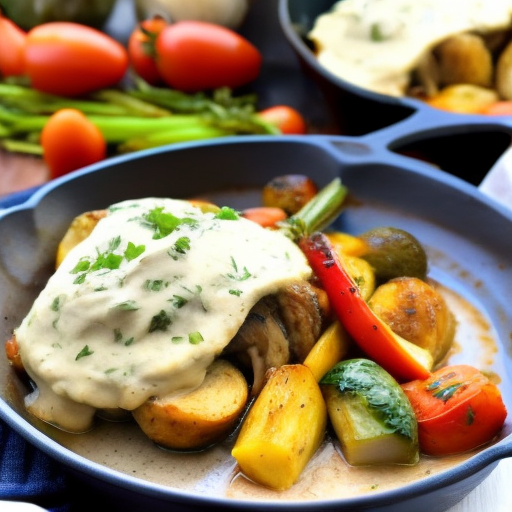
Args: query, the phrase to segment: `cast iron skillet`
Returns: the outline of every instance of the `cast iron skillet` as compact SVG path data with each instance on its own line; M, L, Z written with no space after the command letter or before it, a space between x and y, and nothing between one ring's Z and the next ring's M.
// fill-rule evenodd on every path
M356 234L375 226L392 225L409 231L417 236L431 254L430 270L432 275L454 289L483 311L499 342L492 369L501 376L501 389L508 409L512 411L510 335L512 322L509 306L512 300L512 237L512 213L480 192L473 186L424 162L396 154L386 148L393 144L386 129L382 134L362 138L339 136L240 137L160 148L111 159L51 182L35 192L28 201L0 212L0 305L3 321L0 339L7 339L22 319L52 271L56 246L74 216L87 210L103 208L119 200L149 196L191 197L205 194L238 208L260 196L251 192L274 176L286 173L305 173L322 186L338 175L347 186L354 199L336 221L337 227ZM187 459L158 449L120 424L105 424L90 433L77 436L63 433L32 418L23 410L22 397L27 390L0 356L0 416L30 442L57 460L98 492L105 493L104 504L112 510L171 510L176 511L212 509L260 511L303 510L409 512L441 512L454 505L490 474L500 460L512 455L512 423L509 417L499 440L452 468L396 489L372 492L361 497L334 499L328 496L288 501L277 494L259 501L224 497L216 492L216 475L209 484L206 476L202 487L191 490L144 479L145 472L155 469L162 475L178 465L187 471ZM137 465L137 457L147 450L156 452L142 465ZM125 453L126 468L112 464L119 453ZM211 467L212 474L220 467L216 461ZM212 462L205 456L205 466Z
M487 170L510 142L509 132L512 125L512 117L495 117L450 113L433 108L417 99L409 97L395 97L373 92L357 86L333 74L320 64L315 56L311 42L307 39L307 35L319 15L329 11L337 0L278 0L278 19L280 27L286 39L297 56L304 73L317 84L323 93L328 104L339 120L341 132L351 135L362 135L395 124L399 125L402 133L417 132L421 127L428 139L418 147L411 148L426 153L444 169L467 180L474 184L478 184ZM445 126L447 130L442 138L429 137L427 128ZM452 125L460 126L456 131L449 131Z

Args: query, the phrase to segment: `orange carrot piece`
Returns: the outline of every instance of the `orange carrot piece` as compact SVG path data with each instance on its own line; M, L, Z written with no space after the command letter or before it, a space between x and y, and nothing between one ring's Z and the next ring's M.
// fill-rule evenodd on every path
M287 219L287 214L283 209L276 207L267 207L263 206L261 207L254 207L243 210L242 215L243 217L256 223L264 227L270 228L277 227L277 223Z

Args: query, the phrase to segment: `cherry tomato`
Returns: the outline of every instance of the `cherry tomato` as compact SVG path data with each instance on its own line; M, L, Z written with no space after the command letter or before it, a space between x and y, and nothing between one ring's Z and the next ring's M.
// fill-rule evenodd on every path
M291 107L284 105L275 105L259 112L259 117L268 122L277 126L280 130L282 134L307 134L307 124L301 113Z
M230 29L207 22L193 21L181 21L176 23L169 24L159 35L156 42L157 58L157 65L163 79L168 86L187 92L194 92L213 89L225 86L233 89L248 84L257 78L260 72L262 61L262 56L258 49L242 36Z
M0 16L0 74L5 77L12 76L23 75L25 70L24 55L24 50L26 38L26 33L9 19Z
M45 125L41 133L41 144L43 148L43 157L48 166L52 179L63 175L80 168L100 161L106 157L106 142L100 130L79 110L66 108L58 111L52 115Z
M417 417L420 447L423 453L430 455L444 455L464 452L475 448L493 439L502 427L507 414L499 389L477 369L468 365L452 365L436 370L427 380L417 380L401 385L409 399Z
M41 91L66 96L76 96L86 94L99 89L116 85L124 75L129 63L127 50L119 43L109 36L91 27L71 22L50 22L35 27L28 32L25 50L25 59L26 73L29 77L34 88Z
M130 63L135 73L151 85L156 85L161 84L162 80L156 64L156 50L155 45L158 34L168 25L167 21L160 17L157 16L140 22L131 34L128 43L128 51Z

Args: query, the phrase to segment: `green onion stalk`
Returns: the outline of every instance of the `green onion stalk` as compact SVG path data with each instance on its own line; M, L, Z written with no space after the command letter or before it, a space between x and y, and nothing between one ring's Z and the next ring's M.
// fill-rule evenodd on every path
M256 95L234 96L229 88L221 88L210 93L187 94L176 90L151 86L141 80L135 80L133 86L124 90L116 89L102 89L84 98L68 98L40 92L27 85L6 80L0 82L0 146L9 151L42 155L42 148L39 143L40 133L51 115L62 108L73 108L80 111L97 126L114 153L125 153L173 143L214 138L232 135L257 134L276 135L280 133L277 127L261 119L256 112Z
M317 194L296 213L278 224L279 230L289 238L295 241L297 241L318 231L322 231L332 223L341 212L344 206L348 194L348 190L339 177L334 179L320 190Z

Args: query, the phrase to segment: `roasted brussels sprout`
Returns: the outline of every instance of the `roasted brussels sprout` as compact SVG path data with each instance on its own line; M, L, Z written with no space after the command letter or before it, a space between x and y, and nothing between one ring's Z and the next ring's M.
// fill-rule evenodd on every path
M262 199L264 206L278 207L284 210L288 215L292 215L296 213L311 199L317 194L318 190L314 182L308 176L297 174L289 174L274 178L263 188Z
M415 237L406 231L392 227L377 227L358 236L366 243L366 252L360 256L370 263L374 269L377 283L381 283L396 277L409 276L425 280L428 268L427 256L423 247Z

